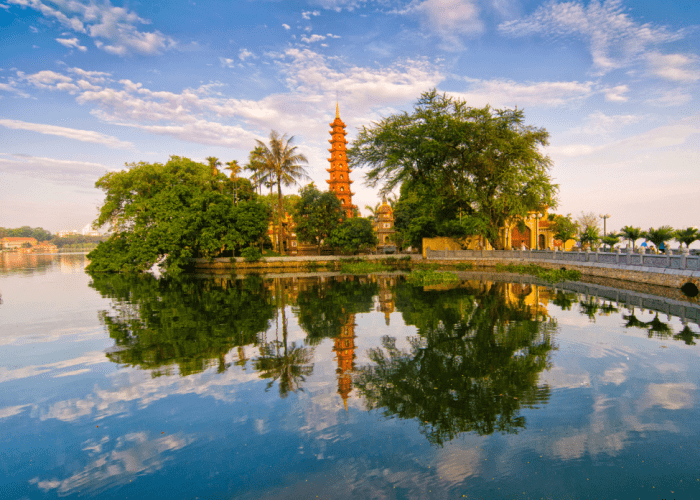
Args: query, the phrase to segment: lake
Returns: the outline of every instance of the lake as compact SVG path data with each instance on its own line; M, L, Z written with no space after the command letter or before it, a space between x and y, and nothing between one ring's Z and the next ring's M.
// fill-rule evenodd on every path
M0 497L10 499L71 497L221 499L381 499L700 498L700 329L696 321L697 304L674 305L690 312L679 317L663 308L664 299L645 298L658 306L637 307L601 296L535 284L531 279L461 273L459 286L410 287L399 274L351 276L326 273L275 278L195 275L180 279L86 275L84 255L3 255L0 275Z

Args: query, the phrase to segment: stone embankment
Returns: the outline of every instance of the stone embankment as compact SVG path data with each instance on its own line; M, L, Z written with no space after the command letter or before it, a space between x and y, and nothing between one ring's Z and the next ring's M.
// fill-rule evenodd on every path
M457 251L443 250L439 251L427 249L426 256L429 261L448 265L458 262L469 262L478 267L494 267L498 264L502 265L535 263L543 268L577 270L584 276L636 282L650 285L679 288L689 283L700 289L700 257L688 255L687 252L676 255L659 255L639 253L603 252L520 251L516 250L496 251Z
M346 260L355 260L359 258L372 261L380 261L393 258L400 262L402 258L406 259L404 255L363 255L359 256L297 256L275 257L266 257L254 262L249 262L240 257L234 258L194 259L196 271L229 271L233 269L244 271L284 271L289 272L309 270L315 268L334 269ZM411 261L424 261L420 255L410 255Z

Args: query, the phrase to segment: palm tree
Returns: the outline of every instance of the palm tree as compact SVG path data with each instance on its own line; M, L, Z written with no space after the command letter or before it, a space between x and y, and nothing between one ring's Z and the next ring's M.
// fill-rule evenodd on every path
M610 246L611 250L614 246L614 245L618 243L622 235L617 233L608 233L602 240L604 244Z
M230 177L234 185L234 204L237 204L237 176L242 170L237 160L233 160L226 163L227 167L225 169L231 171Z
M378 210L380 206L380 203L376 203L374 207L373 207L369 205L365 205L365 209L367 209L370 213L370 218L375 221L377 220L378 214Z
M282 198L282 185L289 186L296 184L298 179L309 178L301 164L308 164L307 158L297 151L297 147L292 145L294 136L287 138L286 134L280 136L278 132L272 130L269 137L269 146L257 139L256 141L261 150L260 158L265 162L267 169L277 185L278 191L278 211L277 215L278 247L278 252L284 255L282 221L284 216Z
M674 229L670 226L662 226L657 229L655 229L652 227L647 231L642 234L645 239L654 243L657 249L661 249L661 245L664 245L664 251L666 246L666 242L673 239L675 233Z
M637 227L629 226L625 226L621 229L621 233L624 238L631 242L633 246L633 250L637 249L636 248L636 240L642 237L642 232L641 228Z
M675 230L674 238L682 244L685 243L687 248L695 241L700 239L700 233L697 228L693 227L689 227L683 230Z
M207 160L212 171L212 177L216 178L219 172L218 171L217 167L223 166L222 165L221 161L216 157L210 156L205 158L205 160Z
M251 172L251 181L257 188L259 195L262 195L262 186L266 183L269 172L267 172L267 166L262 158L263 150L259 146L250 152L248 162L244 168L246 170Z

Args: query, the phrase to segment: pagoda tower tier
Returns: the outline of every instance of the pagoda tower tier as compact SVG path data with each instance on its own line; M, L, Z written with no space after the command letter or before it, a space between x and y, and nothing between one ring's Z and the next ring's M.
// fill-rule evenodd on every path
M353 182L350 178L351 171L348 166L346 149L347 141L345 137L347 134L345 130L346 124L339 118L339 107L337 104L335 120L329 124L331 128L329 141L332 147L328 150L331 154L328 160L330 164L330 168L326 169L330 174L330 178L326 181L329 185L329 190L334 193L341 203L348 217L352 217L355 210L356 206L352 204L352 197L355 193L351 191L351 185Z

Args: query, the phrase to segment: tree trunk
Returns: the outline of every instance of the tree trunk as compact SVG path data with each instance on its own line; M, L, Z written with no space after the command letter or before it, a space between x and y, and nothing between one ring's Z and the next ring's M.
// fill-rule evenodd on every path
M278 250L281 255L285 255L283 241L283 232L282 221L284 216L283 212L283 208L281 188L281 176L278 175L278 183L277 181L278 189L278 244L279 250Z

